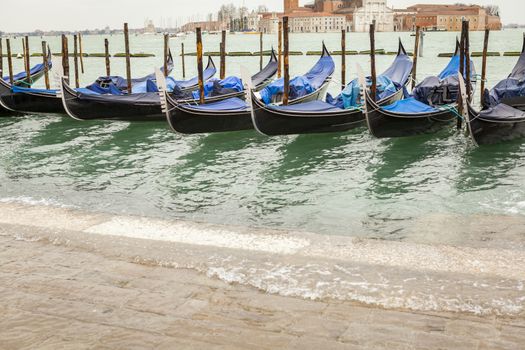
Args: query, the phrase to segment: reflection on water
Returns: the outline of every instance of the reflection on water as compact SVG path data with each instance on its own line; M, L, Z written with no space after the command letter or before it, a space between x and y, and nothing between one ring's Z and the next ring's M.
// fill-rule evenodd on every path
M305 135L268 138L251 131L204 135L179 135L169 132L164 123L114 123L99 121L79 122L63 117L28 117L0 120L0 197L27 196L50 199L90 209L167 217L172 217L231 224L282 227L387 239L403 240L412 237L408 222L429 214L525 213L525 195L523 189L525 147L519 141L476 149L463 135L450 128L433 135L423 135L411 138L384 140L373 139L364 128L341 134Z
M519 178L522 172L515 173L516 170L524 168L523 155L525 149L523 142L519 140L516 140L511 142L493 145L489 145L479 148L470 145L466 150L462 160L461 175L457 183L457 189L461 192L466 192L488 190L495 189L501 186L512 186L521 181L525 181L524 177Z

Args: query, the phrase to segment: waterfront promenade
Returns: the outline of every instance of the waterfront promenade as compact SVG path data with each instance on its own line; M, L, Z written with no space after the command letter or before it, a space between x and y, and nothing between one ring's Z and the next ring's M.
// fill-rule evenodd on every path
M215 226L206 224L168 222L152 219L91 213L68 209L0 203L0 239L3 249L0 255L0 313L0 335L3 349L99 349L138 348L181 349L186 348L321 349L519 349L525 342L525 316L522 284L525 254L520 250L507 250L498 259L496 250L366 241L342 237L323 237L334 250L325 252L317 235ZM353 270L346 274L345 282L352 285L353 295L341 283L322 288L341 277L334 274L324 282L319 276L328 274L321 268L334 265L335 270ZM146 240L135 236L150 232L158 234L157 240ZM509 229L518 229L522 223L510 220L505 223ZM400 300L398 308L391 299L384 297L395 293ZM271 269L273 276L264 278L263 267ZM288 281L288 286L281 283L279 273ZM375 257L367 257L367 251L376 252ZM381 276L381 283L372 281L375 276ZM200 230L207 232L200 240ZM381 292L381 284L389 286ZM360 290L359 283L368 287ZM453 312L454 307L465 310Z

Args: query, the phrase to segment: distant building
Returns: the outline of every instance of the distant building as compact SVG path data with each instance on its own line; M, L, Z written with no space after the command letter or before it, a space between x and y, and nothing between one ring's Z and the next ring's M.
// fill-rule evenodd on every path
M144 32L146 34L154 34L156 33L156 29L154 25L153 21L148 19L148 20L145 21Z
M297 0L284 0L284 13L287 14L291 13L298 10L300 8L299 5L299 1Z
M499 16L492 15L483 7L476 5L436 5L418 4L407 8L406 10L395 10L395 29L399 31L410 31L415 30L415 26L419 26L425 30L448 31L461 31L461 23L464 18L470 21L470 31L480 31L485 29L486 27L492 30L501 30L502 26L501 21Z
M259 26L260 28L260 22L263 17L263 15L258 13L254 12L250 13L246 18L247 21L246 26L248 30L253 31L260 31Z
M193 32L198 28L200 27L202 31L218 31L225 30L226 28L222 22L218 21L202 21L200 22L191 22L186 24L181 27L181 31L186 32Z
M273 13L266 13L262 14L262 18L260 19L259 24L258 30L261 32L269 34L274 34L278 33L278 28L282 15L280 16L275 12L271 12Z
M339 32L343 29L346 29L346 16L342 15L334 15L329 13L317 12L312 13L297 13L290 17L290 31L297 33Z
M417 12L412 10L404 9L394 9L394 31L416 31L416 22Z
M386 0L363 0L363 5L354 11L353 18L353 30L357 32L365 32L369 30L370 25L375 21L376 25L376 31L381 32L389 32L394 31L394 11L386 5Z

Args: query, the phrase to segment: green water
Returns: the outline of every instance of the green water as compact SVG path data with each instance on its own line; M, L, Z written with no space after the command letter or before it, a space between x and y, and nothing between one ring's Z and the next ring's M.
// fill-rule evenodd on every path
M185 136L171 133L164 122L140 123L96 121L80 122L65 116L27 116L0 117L0 200L25 200L76 206L85 209L185 219L219 223L296 229L332 234L345 234L398 240L411 239L403 232L413 220L433 214L457 215L488 214L525 215L525 143L518 141L476 149L463 134L451 129L434 134L402 139L373 139L364 128L341 134L309 135L268 138L251 131L219 134ZM437 52L453 51L455 33L429 33L425 39L425 56L419 66L420 77L439 72L449 60L436 58ZM132 37L132 50L158 53L158 58L133 59L133 76L145 75L161 63L162 40L160 36ZM332 50L338 49L339 35L292 35L292 49L318 50L323 39ZM493 32L490 51L521 50L521 31ZM489 60L489 87L507 74L516 61L515 57L496 57ZM258 50L258 36L232 34L228 38L229 50ZM103 59L87 58L83 83L90 82L103 71ZM255 71L258 67L258 58L230 58L227 65L232 74L238 74L240 63ZM292 67L295 74L304 71L315 62L316 56L292 57ZM394 51L397 45L397 34L379 33L377 47ZM368 48L366 34L352 34L348 38L348 49L364 50ZM84 37L85 52L103 52L103 37ZM348 78L355 76L354 61L367 68L367 56L350 57ZM219 36L205 36L205 49L213 50L219 40ZM480 51L482 33L474 33L472 39L473 51ZM122 73L124 61L116 58L112 60L114 73ZM121 51L121 37L111 37L112 52ZM379 56L379 72L391 62L393 56ZM193 58L187 58L188 76L195 74ZM403 36L407 49L413 46L413 39L405 32ZM181 39L172 39L172 46L177 53ZM193 45L193 37L185 39L187 50ZM47 38L57 52L57 38ZM275 37L264 36L268 47ZM31 43L36 51L38 44L34 37ZM16 60L17 70L22 70L21 62ZM337 84L332 84L332 91L337 91ZM180 78L180 69L173 74Z

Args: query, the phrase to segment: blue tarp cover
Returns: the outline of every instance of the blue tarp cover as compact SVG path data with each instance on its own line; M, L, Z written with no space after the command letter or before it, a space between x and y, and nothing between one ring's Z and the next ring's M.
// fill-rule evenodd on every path
M382 110L398 113L409 114L426 113L435 112L439 110L428 105L418 101L414 98L409 98L407 99L400 100L390 105L381 107Z
M319 89L327 78L332 75L335 69L335 64L332 57L328 55L329 56L322 56L319 60L304 76L309 82L313 89L315 90Z
M334 98L329 94L327 94L327 102L339 108L349 109L358 107L359 105L358 101L360 96L360 85L357 79L353 79L346 87L341 94ZM377 77L377 100L381 100L393 94L398 91L400 87L396 86L396 84L386 76L381 75ZM367 79L367 86L371 87L371 80L369 76Z
M453 75L457 75L459 71L460 67L460 56L458 55L454 55L450 60L448 64L445 68L438 76L441 80ZM470 63L471 71L471 76L474 77L475 75L475 67L473 62L471 59ZM466 63L466 58L465 61ZM464 74L465 76L465 71Z
M291 79L290 84L289 99L295 99L307 95L319 89L326 80L326 79L332 75L335 69L335 64L332 57L329 55L321 57L313 67L303 76L299 76L293 79ZM280 78L270 84L260 92L262 100L266 104L271 104L273 96L284 93L284 79Z
M43 89L27 88L15 86L12 86L11 91L14 93L34 93L47 94L56 96L56 95L59 90L55 89ZM78 88L74 90L76 91L85 94L97 94L97 93L93 91L86 88Z
M15 86L11 86L11 91L14 93L39 93L43 94L56 95L57 91L59 90L50 89L52 90L42 89L28 88Z
M179 80L181 81L173 80L174 84L183 89L195 86L198 84L198 77L195 77L189 80ZM208 80L214 76L216 72L216 69L213 65L213 67L205 69L203 73L204 81Z
M156 78L153 76L145 80L139 81L134 82L132 88L134 93L158 92L158 87L156 83ZM193 78L189 80L183 81L179 81L169 76L166 79L166 87L168 92L173 92L176 86L182 89L194 86L198 84L198 77ZM209 68L204 71L204 80L206 81L210 79L216 73L216 69L214 68ZM128 88L126 82L126 86L124 89Z
M309 94L315 91L310 82L306 77L302 76L298 76L290 80L290 85L289 98L292 100ZM262 101L266 104L272 103L272 97L284 93L284 77L276 80L263 89L260 93Z
M282 106L268 106L272 109L281 111L296 112L300 113L303 112L338 112L342 111L342 109L323 101L316 100L314 101L306 102L294 105Z
M33 75L39 72L44 70L44 65L45 64L41 63L36 65L30 69L30 74ZM26 72L24 71L13 76L13 80L16 81L14 82L26 79ZM10 79L8 74L8 76L3 77L3 80L9 82ZM48 63L50 69L52 68L52 64L50 59Z
M226 78L222 80L218 79L212 79L208 81L204 84L204 91L205 97L216 95L220 95L220 90L225 89L229 90L229 92L240 92L244 90L243 84L241 79L237 77L232 76ZM198 100L200 97L200 92L197 90L192 92L193 98Z
M479 116L482 119L488 120L496 122L521 122L525 121L525 112L522 111L502 103L481 111Z
M112 83L108 84L105 88L101 87L98 83L94 83L92 84L87 86L86 89L87 89L98 94L104 94L119 95L123 95L123 93L117 86Z
M390 67L385 71L381 75L386 77L390 79L391 81L399 86L404 86L406 83L412 71L413 65L412 59L408 55L404 54L399 54L401 55L397 55L394 61Z
M513 78L508 78L501 81L495 86L490 90L488 105L491 106L496 106L503 99L525 96L525 81L521 81L517 79Z
M522 53L519 58L517 64L516 64L508 78L501 81L495 86L491 89L488 97L488 101L484 101L486 105L491 106L495 106L499 104L502 99L506 99L511 98L525 96L525 53Z
M207 104L197 105L189 105L184 107L191 109L205 111L246 111L250 109L246 102L238 98L231 98L224 100Z
M391 66L382 74L377 77L377 100L380 100L390 96L396 92L405 85L412 71L413 63L408 55L402 53L397 55ZM340 108L355 108L359 105L358 100L360 96L360 87L357 79L353 79L346 87L341 94L334 98L329 94L327 94L327 102ZM371 87L371 78L367 76L367 85Z

